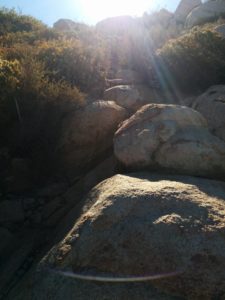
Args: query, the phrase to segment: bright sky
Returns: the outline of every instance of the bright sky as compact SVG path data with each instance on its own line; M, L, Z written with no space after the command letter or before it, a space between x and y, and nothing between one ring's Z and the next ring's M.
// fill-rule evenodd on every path
M50 26L60 18L66 18L90 24L94 24L102 19L113 16L124 15L141 16L146 11L154 11L164 7L173 12L181 0L109 0L111 1L103 0L0 0L0 7L14 8L21 13L31 15L37 18Z

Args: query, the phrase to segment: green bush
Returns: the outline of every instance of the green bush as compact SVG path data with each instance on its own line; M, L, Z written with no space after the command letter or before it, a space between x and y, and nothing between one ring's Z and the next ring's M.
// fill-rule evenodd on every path
M189 92L201 91L214 84L218 84L225 83L225 41L221 36L210 30L206 30L200 27L192 30L179 38L167 42L163 48L158 51L157 56L157 62L159 77L168 85L174 85L181 90Z
M10 32L20 32L24 31L28 32L42 29L47 27L43 24L43 23L32 17L18 14L13 9L9 10L5 8L0 8L0 36Z
M34 44L38 42L36 41L48 41L52 39L57 39L59 35L58 33L57 33L53 30L48 28L44 28L44 29L26 32L27 31L17 32L13 32L5 33L4 35L0 36L0 43L1 47L12 47L16 45L14 44L21 44L36 45Z
M35 170L36 177L51 170L50 166L54 155L54 150L56 146L62 120L69 111L78 109L85 104L84 96L76 87L70 86L67 82L61 81L57 82L49 80L45 70L44 64L30 56L26 56L19 61L12 61L0 60L0 82L1 86L0 95L0 146L7 146L9 148L12 155L20 156L30 158Z
M82 41L74 39L59 39L46 42L42 42L36 45L37 53L37 58L45 64L49 77L53 80L59 81L64 80L73 86L77 86L83 92L98 96L102 94L105 82L104 80L105 76L104 69L104 50L96 45L90 45L85 47Z
M17 92L19 87L19 83L20 65L18 61L16 60L9 62L11 61L4 60L0 57L0 87L1 85L0 94L0 133L4 131L5 132L7 132L7 129L10 125L12 121L16 116L15 111L12 107L14 107L13 100Z

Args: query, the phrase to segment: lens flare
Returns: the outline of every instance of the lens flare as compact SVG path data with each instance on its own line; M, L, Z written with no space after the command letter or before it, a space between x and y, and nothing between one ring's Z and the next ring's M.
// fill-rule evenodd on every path
M116 277L116 276L96 275L89 274L83 273L75 273L71 271L67 271L51 269L49 271L56 273L62 276L88 281L107 282L116 282L120 283L131 282L142 282L156 280L177 276L183 273L183 271L178 271L167 273L153 275L135 276L126 276L122 277L120 276Z

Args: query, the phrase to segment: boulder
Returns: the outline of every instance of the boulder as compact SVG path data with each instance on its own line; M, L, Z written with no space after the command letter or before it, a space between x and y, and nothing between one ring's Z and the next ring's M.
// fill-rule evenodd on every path
M149 170L160 169L171 173L183 174L216 178L225 178L225 143L221 140L210 133L207 128L206 121L200 113L188 107L176 105L156 104L150 104L145 106L141 109L129 119L123 122L118 130L115 134L114 143L114 152L119 161L126 167L133 170L147 169Z
M119 106L123 107L129 111L130 112L136 112L139 108L148 103L161 103L163 102L163 98L159 91L151 89L146 86L142 85L118 85L120 86L115 86L106 90L105 90L103 98L107 100L112 100L116 102Z
M80 173L91 166L97 160L104 155L105 152L109 150L113 143L113 136L115 131L117 130L118 124L126 118L127 114L126 110L112 101L96 101L79 110L72 112L68 115L66 117L63 122L57 149L58 157L60 157L60 163L62 171L70 178L73 179L77 172Z
M225 85L216 85L218 86L213 86L211 87L204 93L197 98L193 104L193 108L201 113L206 119L209 125L209 127L213 133L225 142Z
M76 23L69 19L59 19L58 21L53 24L53 28L59 31L66 31L73 30Z
M202 4L201 0L181 0L174 14L174 16L176 20L181 22L185 22L185 20L189 13L195 8L201 5Z
M193 9L187 17L186 22L187 27L190 28L194 26L203 24L212 21L214 21L220 17L221 17L225 16L225 1L223 0L217 0L213 1L210 1L206 2L199 6Z
M90 209L82 215L73 228L61 243L55 246L42 261L35 282L33 299L73 299L75 294L77 299L86 299L87 291L82 290L81 286L86 287L92 295L91 299L158 299L157 295L151 294L151 283L167 293L180 295L186 299L224 299L225 291L225 237L225 183L217 181L183 176L165 176L146 173L137 173L128 175L117 175L102 182L91 191L86 200L93 203ZM158 276L157 280L150 281L146 287L142 282L138 286L132 285L121 293L111 293L120 290L120 285L115 285L106 295L107 283L96 285L87 281L80 281L79 285L75 278L68 278L74 275L98 277L104 281L121 278L137 280L143 276ZM96 297L96 287L103 294Z
M215 30L218 34L224 38L225 38L225 24L224 24L217 26L215 29Z

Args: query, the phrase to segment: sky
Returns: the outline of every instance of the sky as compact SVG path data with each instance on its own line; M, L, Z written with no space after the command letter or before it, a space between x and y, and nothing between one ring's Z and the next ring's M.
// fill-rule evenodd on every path
M0 0L0 7L14 8L18 12L30 15L42 21L46 24L50 26L59 19L62 18L70 19L79 22L83 22L91 25L95 25L99 21L105 18L120 15L124 15L141 16L146 11L155 11L164 7L171 11L175 10L180 0L105 0L35 0Z

